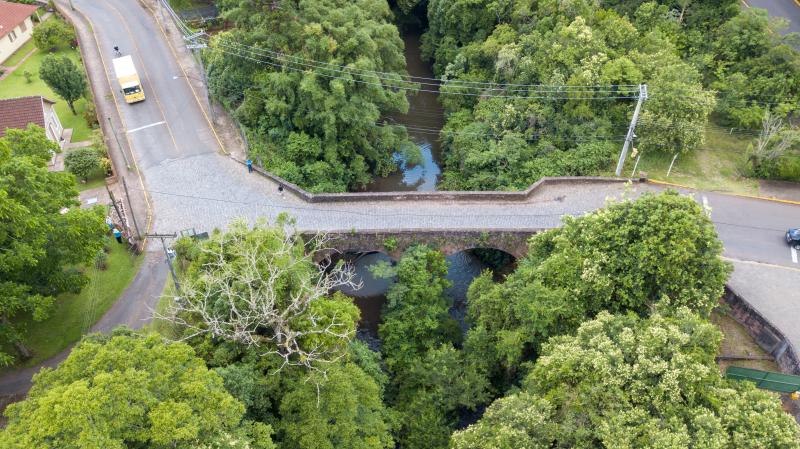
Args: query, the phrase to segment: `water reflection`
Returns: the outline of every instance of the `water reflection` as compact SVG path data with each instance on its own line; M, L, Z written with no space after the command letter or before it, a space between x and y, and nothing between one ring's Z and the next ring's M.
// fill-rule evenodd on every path
M395 263L390 257L382 253L346 254L341 257L352 264L356 277L356 281L363 283L359 290L341 289L342 292L353 298L362 313L359 328L371 337L377 337L377 330L380 323L382 308L386 301L386 293L395 281L390 279L377 278L370 272L370 267L381 262ZM473 279L479 275L488 266L471 251L464 251L446 257L448 268L447 279L451 281L452 286L444 292L452 301L450 312L451 316L458 320L462 328L466 330L465 318L467 302L467 291Z
M366 191L435 191L440 174L441 150L439 139L439 133L444 123L444 111L438 100L438 90L426 85L427 91L408 96L410 108L408 114L394 114L388 117L394 123L405 125L410 139L419 146L422 157L422 163L417 165L407 164L401 153L394 153L393 157L398 164L399 170L383 178L377 178L367 186ZM407 70L410 75L430 78L434 77L431 66L421 58L420 43L422 31L413 29L405 32L403 36L405 47L404 52L407 65Z
M352 264L355 275L355 281L362 284L361 289L355 290L345 288L339 289L343 293L353 298L354 302L359 308L361 312L361 319L358 327L373 337L377 337L377 330L380 323L381 311L386 299L385 294L394 281L390 279L376 278L368 268L381 262L390 263L394 262L390 257L383 253L375 252L374 253L346 254L341 257Z
M401 153L394 153L393 157L399 168L399 173L402 178L403 187L413 187L414 190L423 191L432 191L436 190L438 178L441 173L438 163L434 160L432 152L432 144L429 142L418 143L422 159L422 163L417 165L409 165Z

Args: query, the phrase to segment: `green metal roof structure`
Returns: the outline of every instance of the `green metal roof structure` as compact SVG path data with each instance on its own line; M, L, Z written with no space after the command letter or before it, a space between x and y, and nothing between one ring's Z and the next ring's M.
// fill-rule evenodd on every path
M740 380L746 380L754 382L758 388L784 393L791 393L800 391L800 376L771 372L748 368L733 366L727 368L725 376L729 379Z

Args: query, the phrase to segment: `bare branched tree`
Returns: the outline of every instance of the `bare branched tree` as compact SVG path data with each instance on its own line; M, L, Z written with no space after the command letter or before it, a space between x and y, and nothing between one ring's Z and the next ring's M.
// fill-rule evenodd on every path
M782 119L773 115L768 109L762 120L762 128L760 133L754 144L751 148L749 158L755 169L762 163L774 161L787 153L798 140L798 136L795 131L787 128L784 124Z
M327 307L324 302L332 303L329 296L333 290L344 288L360 289L351 266L341 263L332 266L329 261L318 266L312 259L315 251L330 251L328 235L318 234L304 245L294 229L257 227L251 232L243 222L235 222L229 231L197 245L199 252L183 281L181 295L173 298L172 305L165 314L157 314L157 318L171 322L191 331L184 339L203 334L263 350L263 355L274 354L284 359L281 366L294 365L315 369L338 360L345 352L347 344L354 334L354 320L347 308ZM253 232L263 232L261 239Z

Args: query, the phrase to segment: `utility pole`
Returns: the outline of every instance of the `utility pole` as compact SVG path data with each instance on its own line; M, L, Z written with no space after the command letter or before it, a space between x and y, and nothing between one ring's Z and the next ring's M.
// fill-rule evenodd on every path
M115 138L115 140L120 151L121 152L126 164L126 166L130 171L131 167L126 154L123 147L121 145L119 140L111 118L112 117L107 117L111 131Z
M130 229L127 225L123 219L123 216L116 202L116 199L110 187L106 183L106 188L110 198L113 206L119 218L121 223L126 227L126 231L130 236Z
M212 100L210 93L206 70L199 50L207 48L207 44L203 43L197 43L196 40L201 36L205 34L202 29L200 32L184 37L187 42L187 47L191 50L193 55L199 64L202 75L202 80L207 96L207 100L212 122L216 121Z
M124 189L125 194L128 201L129 208L133 223L136 230L137 238L141 241L141 233L138 226L135 216L134 210L131 202L129 194L125 177L122 177L122 181Z
M642 85L639 85L639 93L637 103L634 112L617 165L615 173L618 178L621 174L629 148L630 147L635 136L635 129L641 109L643 103L648 97L646 84Z
M172 263L172 259L170 255L167 247L165 241L166 238L174 238L178 235L173 233L174 234L146 234L146 237L153 238L160 238L164 252L165 253L166 261L169 267L177 293L180 295L180 285L175 271Z

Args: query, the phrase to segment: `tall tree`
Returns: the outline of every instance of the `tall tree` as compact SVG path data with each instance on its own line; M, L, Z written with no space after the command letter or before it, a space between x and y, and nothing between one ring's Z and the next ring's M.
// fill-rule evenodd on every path
M48 171L47 165L52 155L59 150L58 146L47 139L42 129L32 125L26 130L7 129L6 137L0 138L0 252L0 342L0 348L14 345L23 358L31 355L22 343L24 330L15 322L25 315L37 320L46 318L57 295L64 292L78 292L86 282L85 276L75 268L92 260L102 246L102 240L107 228L103 221L103 213L101 209L85 210L78 208L76 181L70 173ZM0 366L11 364L14 358L0 350Z
M219 34L212 42L208 65L212 93L235 111L235 116L247 127L251 140L251 153L273 172L312 191L340 191L365 186L373 176L384 176L396 168L392 155L407 139L403 128L382 122L386 113L408 111L406 92L416 86L403 80L405 73L403 43L395 26L390 22L392 14L386 1L380 0L320 0L265 2L225 0L218 3L225 17L237 25L233 31Z
M206 367L189 346L181 343L165 344L158 335L141 336L122 331L113 336L91 336L74 348L69 357L54 370L47 367L34 377L34 385L26 400L8 407L6 414L9 419L6 429L0 432L0 446L11 449L40 448L44 449L143 448L153 449L182 448L201 448L274 449L268 425L241 422L244 407L226 392L221 378Z
M454 346L460 339L461 331L457 323L449 314L451 302L444 293L451 283L446 279L447 265L442 253L425 246L416 246L406 252L396 267L383 267L374 271L397 278L387 294L387 302L379 329L384 357L390 376L388 401L398 414L397 438L399 447L406 449L425 449L444 448L455 425L457 416L456 411L461 408L472 409L489 399L486 377L474 364L468 363Z
M389 431L391 419L389 414L382 402L379 385L355 363L342 363L331 367L325 374L315 373L309 378L301 378L287 386L287 393L283 396L280 406L281 417L280 428L282 439L281 447L287 449L333 449L342 448L365 449L386 449L396 447Z
M655 310L668 312L684 305L706 317L716 305L722 293L730 268L719 258L722 248L713 225L704 210L691 198L669 191L657 195L646 194L636 200L625 200L579 218L566 217L563 227L537 235L530 242L528 256L520 261L518 269L502 283L494 283L487 273L475 280L468 291L468 313L472 324L465 346L476 363L485 363L503 386L514 381L521 362L535 355L538 348L547 338L572 332L585 320L604 310L623 313L632 312L644 316Z
M48 55L42 62L40 69L40 78L57 94L66 101L73 114L77 114L74 106L74 102L83 97L87 87L86 80L82 69L75 64L66 56Z
M758 390L751 383L722 380L714 359L719 346L720 332L714 325L681 307L669 318L656 314L647 319L641 319L631 314L615 316L603 311L596 318L581 325L574 336L563 336L550 339L523 385L523 390L496 401L477 423L453 435L451 447L455 449L585 447L652 448L678 449L687 447L788 449L800 447L800 430L792 418L784 412L777 395Z
M72 27L64 21L54 18L51 20L47 20L34 28L32 37L36 47L44 51L51 50L57 47L67 45L76 39L75 33Z
M162 318L181 325L191 335L204 334L259 351L263 355L272 355L281 358L283 366L290 365L313 369L321 369L341 358L346 352L348 343L354 334L359 312L350 299L338 293L329 294L334 288L344 285L355 286L352 271L342 266L320 267L313 263L313 252L324 244L324 235L305 244L290 226L285 217L281 217L273 227L258 221L251 229L244 220L233 221L226 232L216 231L205 242L186 239L179 242L176 249L187 266L182 278L180 295Z

